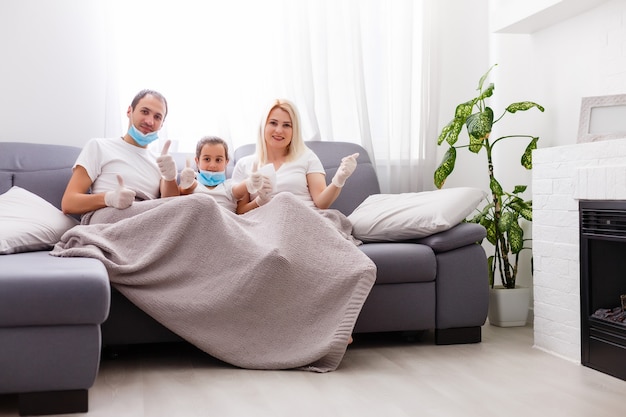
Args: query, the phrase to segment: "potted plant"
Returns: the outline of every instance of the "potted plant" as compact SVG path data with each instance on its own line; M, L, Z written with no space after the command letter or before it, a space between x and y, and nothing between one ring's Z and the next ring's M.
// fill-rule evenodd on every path
M494 94L494 83L484 84L495 64L479 80L476 97L457 106L454 117L442 130L438 138L438 145L446 143L449 147L434 175L434 182L437 188L441 188L454 169L457 157L457 151L464 148L477 154L484 150L486 157L487 171L489 178L490 194L486 205L478 210L477 214L467 221L481 224L486 228L488 241L493 245L494 251L488 258L489 284L493 292L498 286L494 285L496 270L501 279L503 289L515 289L520 251L531 248L525 245L524 231L520 223L524 219L532 222L532 201L522 199L521 194L527 189L527 185L517 185L510 191L505 191L494 174L494 164L492 153L495 146L500 146L513 140L529 140L528 144L520 158L521 165L527 169L532 169L532 150L536 149L539 138L531 135L519 134L501 136L495 139L490 136L493 126L507 115L535 108L543 112L544 108L537 103L526 101L512 103L495 119L493 108L488 106L488 99ZM465 125L468 136L468 144L458 144L458 138ZM493 312L502 309L497 306L492 306L492 299L490 295L490 323L496 324L497 319L492 319ZM507 320L507 322L514 321L516 326L525 324L529 301L525 302L523 324L516 320ZM531 292L527 288L528 298ZM512 294L502 294L507 297Z

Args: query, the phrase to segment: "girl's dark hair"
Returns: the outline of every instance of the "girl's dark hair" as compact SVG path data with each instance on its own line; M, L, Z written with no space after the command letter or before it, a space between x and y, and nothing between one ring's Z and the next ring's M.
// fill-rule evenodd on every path
M201 152L204 145L209 144L219 144L223 146L225 151L225 156L226 160L230 160L228 152L229 154L228 146L225 140L219 137L213 136L205 136L200 139L197 143L196 150L196 158L200 158Z

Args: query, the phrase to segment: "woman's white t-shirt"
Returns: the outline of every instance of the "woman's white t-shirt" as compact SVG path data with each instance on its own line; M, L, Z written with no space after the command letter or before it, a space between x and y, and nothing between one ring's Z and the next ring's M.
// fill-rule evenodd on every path
M217 202L217 203L222 206L235 213L237 205L232 193L233 179L227 179L226 181L218 185L213 188L209 188L198 182L198 183L193 192L194 193L202 193L211 195Z
M309 191L306 176L311 173L321 173L325 175L325 171L319 158L311 149L306 148L304 153L296 160L285 163L276 171L276 182L273 194L281 192L290 192L310 206L315 207L313 200ZM253 154L244 157L238 160L233 172L232 179L237 183L246 180L252 172L253 165L256 161L257 157ZM250 200L255 199L256 195L252 195Z
M117 174L122 175L124 186L135 191L138 199L154 199L159 198L161 174L156 162L156 157L147 149L135 146L126 142L121 138L97 138L91 140L84 146L73 167L79 165L84 168L92 181L91 192L95 194L115 190L118 186Z

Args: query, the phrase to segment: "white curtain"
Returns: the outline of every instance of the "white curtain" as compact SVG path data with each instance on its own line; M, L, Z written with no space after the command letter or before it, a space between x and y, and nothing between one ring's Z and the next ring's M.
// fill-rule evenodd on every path
M160 139L173 141L173 150L192 152L198 139L205 135L221 135L233 148L255 141L262 111L272 99L282 97L295 101L301 114L304 138L308 140L345 141L361 144L375 161L383 192L405 192L432 189L436 133L430 109L436 108L430 86L436 59L431 59L430 0L231 0L227 1L165 0L116 0L104 2L110 61L108 91L107 136L118 136L127 126L126 109L135 93L144 88L159 90L168 98L169 110Z

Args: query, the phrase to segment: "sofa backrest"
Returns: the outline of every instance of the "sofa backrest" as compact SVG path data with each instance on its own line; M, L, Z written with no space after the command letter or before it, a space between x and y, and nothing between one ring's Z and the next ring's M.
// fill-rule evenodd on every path
M358 152L357 167L355 171L347 181L340 195L331 207L348 215L369 195L381 193L377 175L368 153L363 147L357 144L346 142L312 141L305 141L306 145L318 155L326 171L326 180L329 184L338 169L343 157ZM247 144L236 149L231 158L231 164L235 164L241 157L255 153L255 144Z
M28 190L42 197L60 209L62 196L71 176L71 168L82 149L73 146L16 142L0 142L0 195L15 185ZM343 157L356 152L360 153L356 170L346 183L342 192L332 207L348 215L369 195L380 193L379 183L372 163L366 150L358 144L343 142L306 141L306 143L319 157L327 173L326 179L329 183L337 170ZM227 171L229 178L238 159L254 152L255 144L239 146L232 154ZM194 158L192 153L173 153L179 170L184 168L186 158Z
M18 186L28 190L38 195L60 209L62 197L72 172L71 168L79 154L81 149L77 147L61 145L11 142L0 142L0 194L5 192L13 186Z

